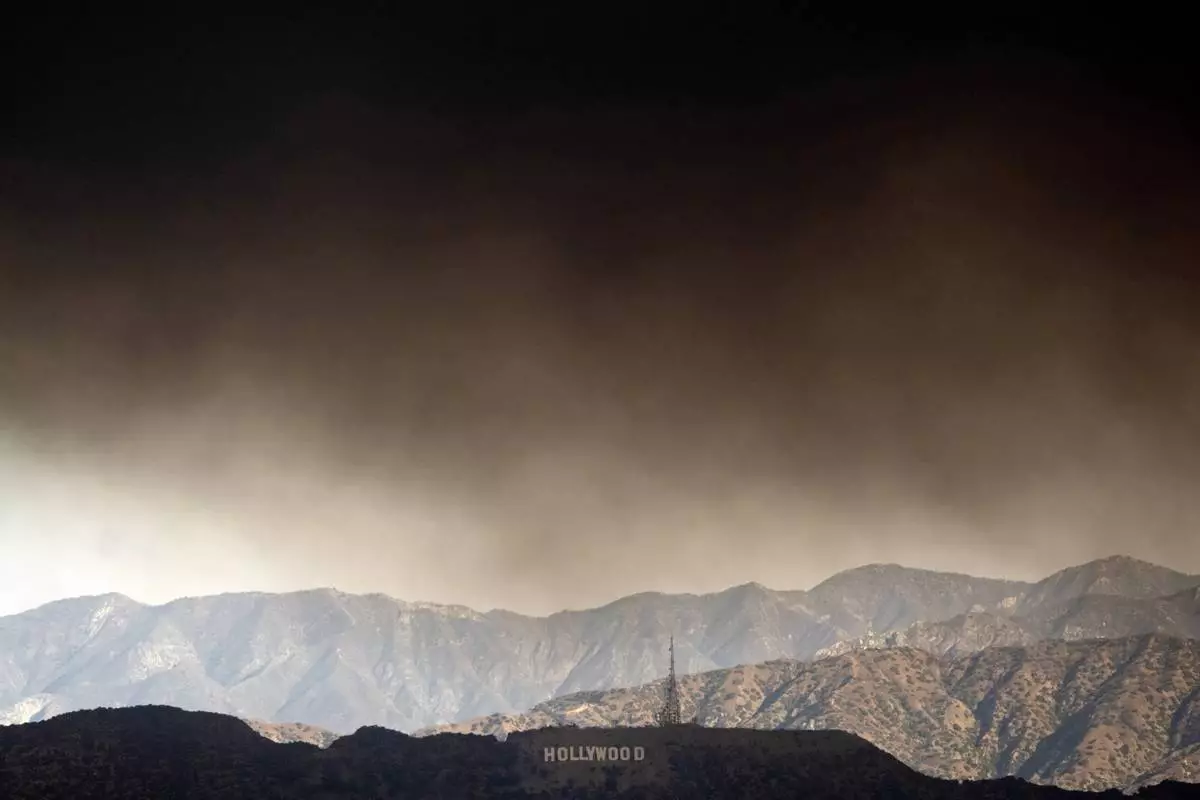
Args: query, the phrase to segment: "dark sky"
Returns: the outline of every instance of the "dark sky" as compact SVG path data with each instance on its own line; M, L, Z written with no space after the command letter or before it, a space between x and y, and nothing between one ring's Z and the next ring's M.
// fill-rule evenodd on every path
M447 4L401 16L296 14L289 19L122 17L107 9L3 26L5 121L0 127L0 547L0 613L66 595L116 590L150 602L214 591L321 587L537 612L595 604L639 590L708 591L751 580L802 589L842 568L881 561L1024 578L1119 551L1200 573L1195 488L1200 477L1200 178L1193 50L1182 22L1128 10L908 6L884 12L853 4L738 4L666 15L616 3L554 11Z

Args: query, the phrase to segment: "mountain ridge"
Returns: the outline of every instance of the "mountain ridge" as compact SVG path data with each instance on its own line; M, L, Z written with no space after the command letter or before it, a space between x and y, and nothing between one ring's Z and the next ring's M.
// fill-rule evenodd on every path
M1010 584L1016 586L1033 587L1061 576L1093 565L1122 564L1162 571L1181 577L1188 586L1200 586L1200 574L1184 573L1152 562L1121 554L1114 554L1060 569L1037 581L1030 581L908 566L894 562L873 562L841 570L819 581L808 589L775 589L753 579L721 589L707 592L665 592L649 590L623 595L598 605L564 609L539 615L499 607L483 610L459 604L419 600L405 600L384 592L349 592L330 586L271 592L253 590L221 592L203 595L185 595L158 603L143 602L117 591L112 591L51 600L23 610L0 615L0 619L25 614L58 604L97 599L117 599L148 608L158 608L182 601L226 597L280 597L308 593L327 593L335 595L362 597L380 597L396 603L415 607L462 610L482 615L495 614L514 615L529 619L545 619L559 615L601 610L626 600L645 597L706 598L754 585L774 594L805 595L825 586L855 576L894 571L913 576L941 577L980 582Z
M883 564L845 570L807 590L773 590L753 582L705 595L638 593L596 608L535 617L499 610L479 612L464 606L402 601L380 593L357 595L326 588L287 593L235 592L146 606L118 592L56 601L0 620L0 722L26 722L81 708L156 702L279 723L303 722L344 734L368 724L411 730L496 713L518 713L559 694L644 684L666 674L666 637L675 634L680 671L694 672L787 658L808 659L847 640L905 630L916 623L939 624L978 609L1010 621L1016 609L1034 613L1090 588L1126 591L1136 596L1101 613L1098 602L1080 604L1077 618L1054 618L1072 636L1093 633L1106 614L1128 614L1133 621L1113 627L1125 632L1150 632L1166 626L1152 611L1155 590L1200 584L1200 578L1131 559L1105 559L1054 573L1034 585Z

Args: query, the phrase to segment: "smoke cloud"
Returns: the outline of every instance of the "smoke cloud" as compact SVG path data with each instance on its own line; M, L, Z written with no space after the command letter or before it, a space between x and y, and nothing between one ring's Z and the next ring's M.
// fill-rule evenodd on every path
M598 604L634 591L710 591L752 580L779 588L806 588L840 569L876 561L1026 579L1117 551L1200 573L1193 523L1200 509L1200 324L1195 321L1198 211L1195 157L1169 119L1076 83L1006 84L977 77L933 85L918 80L851 86L772 108L725 112L536 113L480 119L388 115L356 99L333 96L282 119L275 134L205 174L118 175L8 159L0 230L0 613L67 595L119 590L145 602L220 591L326 587L537 613Z

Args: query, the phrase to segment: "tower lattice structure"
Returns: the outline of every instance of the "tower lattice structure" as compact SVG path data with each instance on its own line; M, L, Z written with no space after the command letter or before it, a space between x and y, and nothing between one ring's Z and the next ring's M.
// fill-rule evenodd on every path
M673 637L670 638L669 659L669 672L665 689L664 703L655 715L655 725L662 727L682 724L682 719L679 690L676 676Z

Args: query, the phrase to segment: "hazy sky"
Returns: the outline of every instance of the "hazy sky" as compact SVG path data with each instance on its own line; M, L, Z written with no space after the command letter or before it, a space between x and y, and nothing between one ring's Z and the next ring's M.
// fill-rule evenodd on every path
M146 168L136 172L15 151L0 164L0 614L65 596L118 590L144 602L235 590L279 591L317 586L536 613L599 604L634 591L710 591L753 580L778 588L806 588L839 570L874 561L1028 579L1089 559L1121 552L1200 574L1200 318L1194 270L1200 251L1199 170L1184 127L1162 109L1045 67L1047 73L909 75L821 85L789 100L740 109L600 109L452 118L388 108L349 93L325 92L274 116L262 137L196 169Z

